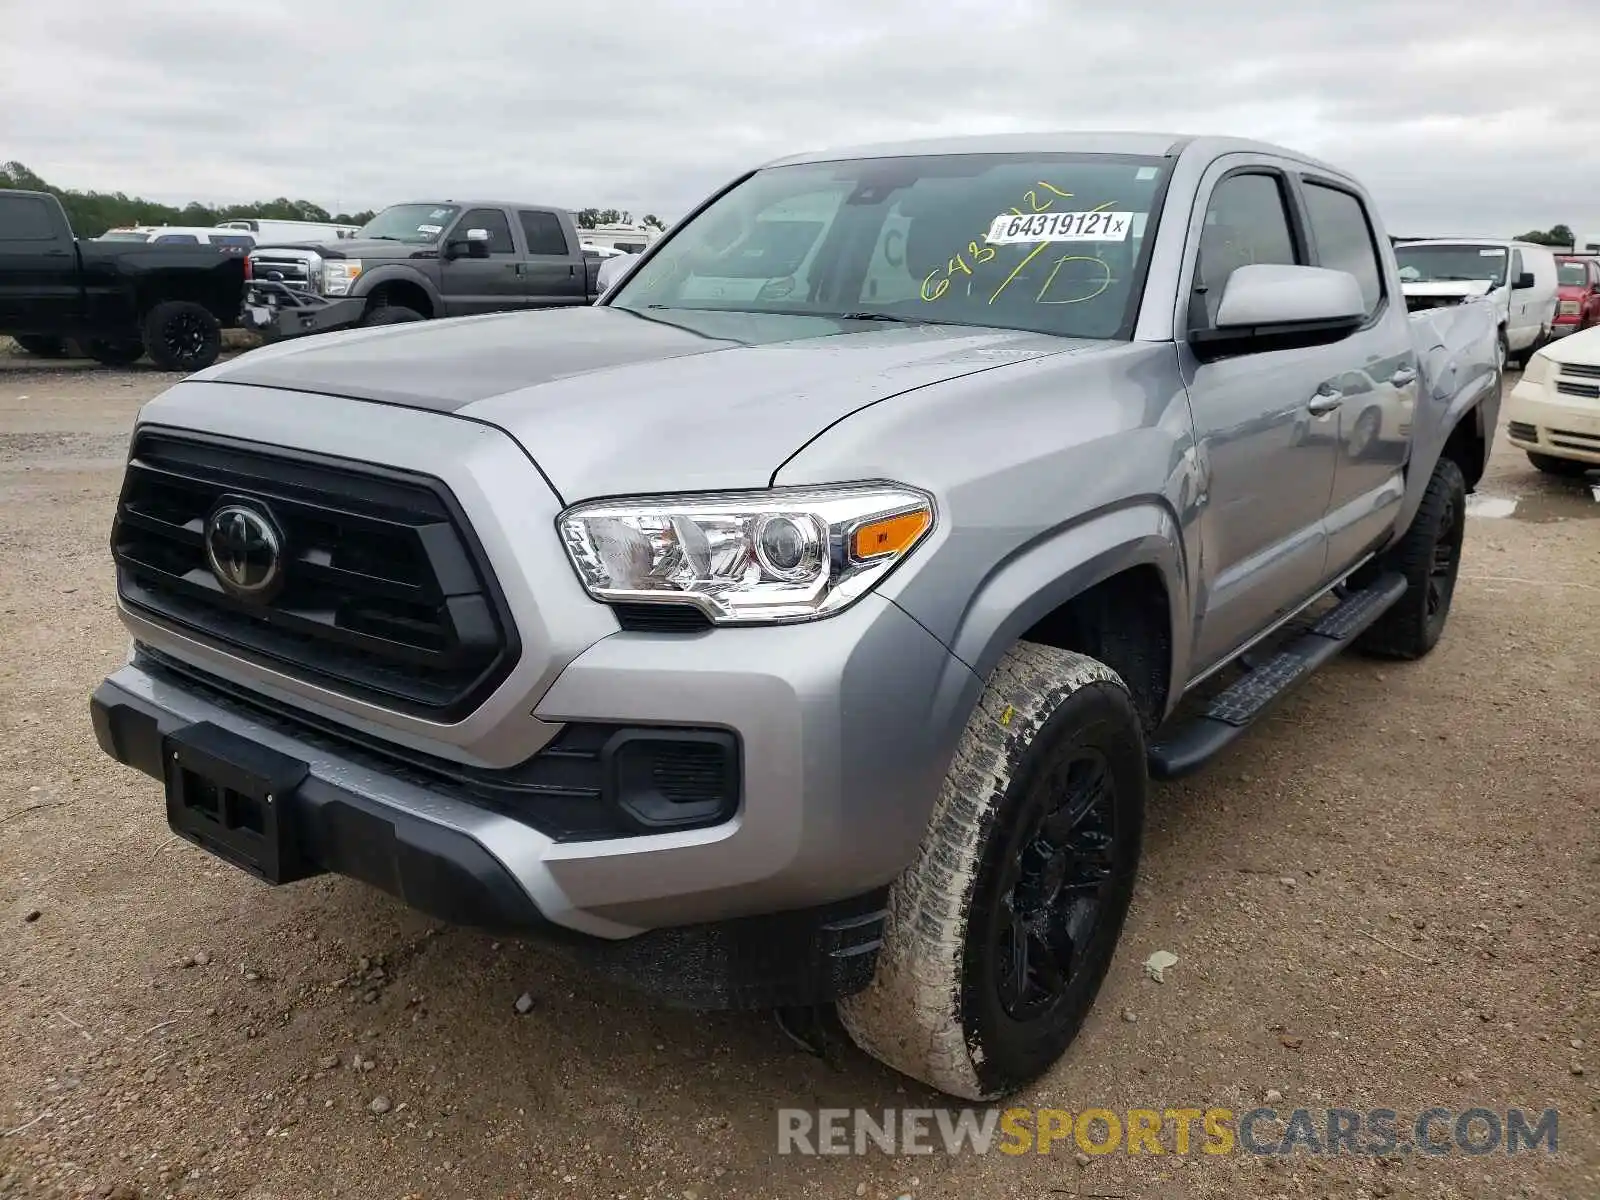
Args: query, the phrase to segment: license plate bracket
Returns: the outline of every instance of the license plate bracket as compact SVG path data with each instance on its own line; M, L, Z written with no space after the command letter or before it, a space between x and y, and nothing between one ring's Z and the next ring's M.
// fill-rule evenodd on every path
M297 789L309 772L307 763L258 744L208 721L183 727L162 740L168 823L175 833L268 883L285 883L319 873L303 853L296 831Z

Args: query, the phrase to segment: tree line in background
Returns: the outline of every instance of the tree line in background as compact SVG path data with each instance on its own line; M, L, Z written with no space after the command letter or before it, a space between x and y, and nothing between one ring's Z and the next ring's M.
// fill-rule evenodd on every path
M1533 244L1564 248L1576 246L1575 236L1571 228L1565 224L1558 224L1545 231L1533 230L1520 235L1516 240Z
M312 202L281 197L274 200L212 207L194 201L180 207L115 193L56 188L17 161L0 164L0 187L53 193L61 202L77 235L95 238L109 229L137 225L213 226L222 221L243 218L314 221L363 226L375 214L371 211L332 214ZM585 208L574 215L581 228L594 228L599 225L631 223L631 214L617 210ZM661 219L652 214L643 217L643 224L664 228Z

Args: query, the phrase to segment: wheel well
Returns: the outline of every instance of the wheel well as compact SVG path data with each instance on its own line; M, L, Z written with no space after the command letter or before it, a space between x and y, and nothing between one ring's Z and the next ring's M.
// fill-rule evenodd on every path
M1452 430L1441 452L1441 457L1455 462L1461 470L1469 492L1473 490L1483 475L1486 463L1486 436L1479 427L1482 420L1482 408L1475 408L1472 412L1464 414Z
M390 305L410 308L429 318L433 316L433 308L427 291L419 285L402 279L379 284L368 296L367 311Z
M1153 730L1165 715L1172 651L1170 604L1162 575L1155 567L1139 566L1109 577L1054 609L1025 633L1022 639L1088 655L1114 669L1128 685L1148 732Z

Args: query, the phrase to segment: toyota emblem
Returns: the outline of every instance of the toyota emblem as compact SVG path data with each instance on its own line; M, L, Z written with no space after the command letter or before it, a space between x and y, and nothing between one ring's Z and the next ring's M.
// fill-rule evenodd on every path
M255 508L240 504L228 504L219 508L210 516L205 529L205 552L212 572L225 591L241 599L263 599L275 589L282 579L282 548L280 536L267 516Z

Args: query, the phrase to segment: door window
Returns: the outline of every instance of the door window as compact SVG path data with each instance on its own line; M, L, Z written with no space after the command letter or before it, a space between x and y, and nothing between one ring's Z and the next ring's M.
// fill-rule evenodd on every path
M534 210L520 210L519 217L530 255L543 255L565 257L569 256L569 247L559 219L554 213Z
M0 241L55 241L57 234L48 203L40 198L21 196L0 197Z
M1227 280L1239 266L1262 264L1293 264L1303 261L1297 250L1280 177L1270 173L1245 173L1226 177L1212 192L1201 231L1195 272L1192 323L1201 328L1212 328Z
M1354 276L1360 284L1367 316L1372 316L1383 301L1383 282L1370 223L1359 198L1351 193L1329 186L1308 182L1305 187L1306 209L1320 266L1344 271Z
M193 234L162 234L155 239L155 244L170 244L199 245L199 239Z
M475 228L487 230L489 236L489 250L491 255L515 255L515 249L508 221L504 213L500 210L483 208L470 210L461 218L452 237L456 239L465 239L468 231Z
M1515 288L1524 270L1523 259L1520 251L1513 251L1511 262L1509 280L1510 285Z

